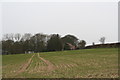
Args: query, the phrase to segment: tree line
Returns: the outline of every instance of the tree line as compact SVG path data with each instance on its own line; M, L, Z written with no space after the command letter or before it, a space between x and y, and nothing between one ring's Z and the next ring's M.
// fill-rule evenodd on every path
M76 36L72 35L69 34L64 36L65 37L62 37L58 34L53 34L49 35L40 33L34 34L35 35L28 33L26 33L22 35L19 33L15 33L17 34L10 33L12 34L4 34L1 43L2 41L2 54L14 54L29 53L35 53L42 52L55 51L70 50L81 49L85 48L86 42L85 40L79 40Z

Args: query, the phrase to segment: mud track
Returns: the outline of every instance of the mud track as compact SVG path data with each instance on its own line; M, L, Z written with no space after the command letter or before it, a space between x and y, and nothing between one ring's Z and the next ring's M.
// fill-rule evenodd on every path
M38 54L38 58L42 60L43 62L47 64L47 67L48 71L53 71L55 68L55 66L49 61L39 56L39 52Z
M15 76L23 72L28 68L31 63L32 59L33 58L35 54L33 54L31 58L30 56L30 59L27 61L28 62L24 64L20 69L20 71L19 69Z

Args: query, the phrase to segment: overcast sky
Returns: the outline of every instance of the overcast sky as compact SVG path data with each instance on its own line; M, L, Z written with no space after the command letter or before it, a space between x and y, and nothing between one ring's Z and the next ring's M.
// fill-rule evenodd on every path
M86 44L91 44L92 42L99 43L100 36L101 37L106 37L106 42L117 42L118 40L118 9L117 2L5 2L7 3L2 3L2 32L3 34L8 33L39 33L52 34L57 33L61 35L62 36L69 34L75 35L77 37L81 40L84 40L88 43Z

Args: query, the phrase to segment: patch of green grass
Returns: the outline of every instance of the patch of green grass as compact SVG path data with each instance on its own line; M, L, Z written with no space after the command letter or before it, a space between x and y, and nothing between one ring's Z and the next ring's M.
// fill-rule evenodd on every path
M1 76L6 77L14 77L14 76L19 69L20 71L21 65L22 67L24 63L25 64L27 61L33 54L18 54L16 55L3 55L2 58L2 73L3 75Z

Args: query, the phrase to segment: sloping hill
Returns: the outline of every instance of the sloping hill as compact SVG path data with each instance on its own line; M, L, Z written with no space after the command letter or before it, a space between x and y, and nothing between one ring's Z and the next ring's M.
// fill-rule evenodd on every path
M2 67L3 73L3 78L91 78L89 77L96 78L111 78L118 77L118 49L116 48L105 48L107 49L101 48L103 49L89 49L75 50L67 51L49 52L40 53L26 54L7 55L3 55L3 63Z

